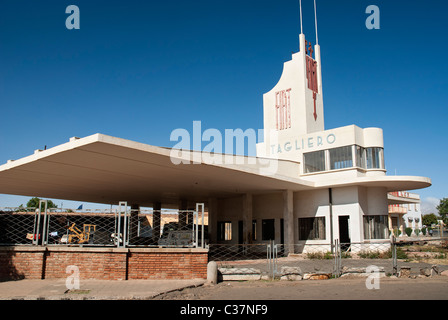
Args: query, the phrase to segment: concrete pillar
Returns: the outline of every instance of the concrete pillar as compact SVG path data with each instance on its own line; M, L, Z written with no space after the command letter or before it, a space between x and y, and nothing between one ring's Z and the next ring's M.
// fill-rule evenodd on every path
M283 190L283 208L284 230L285 254L294 253L294 230L293 207L293 190Z
M218 267L216 262L214 261L210 261L207 266L207 282L211 284L216 285L218 282Z
M244 244L248 244L252 243L252 231L253 209L253 198L252 194L247 194L243 195L243 242Z
M157 241L160 237L161 225L161 202L154 202L153 205L153 236Z
M209 243L217 243L217 229L218 207L218 202L216 198L209 198L208 201L208 227L209 239Z
M179 211L178 216L179 222L178 224L180 229L182 230L186 228L187 224L187 214L186 210L188 209L188 204L187 200L183 199L179 200Z

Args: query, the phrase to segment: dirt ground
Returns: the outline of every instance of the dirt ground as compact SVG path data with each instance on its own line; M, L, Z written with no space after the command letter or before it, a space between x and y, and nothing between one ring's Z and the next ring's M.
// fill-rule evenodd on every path
M156 297L157 300L448 300L448 277L442 276L412 279L408 278L394 278L386 277L379 279L379 289L368 289L366 285L366 278L348 279L341 278L337 279L321 280L281 281L244 281L240 282L228 281L219 283L215 285L205 285L201 287L191 288L169 293Z

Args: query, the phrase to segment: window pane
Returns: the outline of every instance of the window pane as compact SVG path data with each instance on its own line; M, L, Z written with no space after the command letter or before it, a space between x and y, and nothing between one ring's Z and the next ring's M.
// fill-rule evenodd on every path
M315 218L299 218L299 240L325 240L326 236L325 227L325 217L317 217Z
M367 239L386 239L388 236L388 216L364 216L364 238Z
M352 150L352 146L344 146L346 147L342 147L329 150L330 162L330 169L332 170L337 169L348 168L353 167Z
M356 146L356 166L362 168L366 168L365 161L365 148L358 146Z
M367 148L366 151L366 155L367 169L379 168L377 169L383 168L382 163L382 148L378 148L374 147L376 148Z
M227 241L232 239L232 226L231 222L218 222L218 240L221 241Z
M310 173L314 172L323 171L325 170L325 152L323 151L316 151L318 152L313 152L305 154L304 155L305 174L306 173Z

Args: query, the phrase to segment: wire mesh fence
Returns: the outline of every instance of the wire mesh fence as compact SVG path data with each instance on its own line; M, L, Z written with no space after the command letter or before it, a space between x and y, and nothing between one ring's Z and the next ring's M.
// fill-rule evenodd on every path
M329 243L319 243L315 242L311 243L301 243L290 245L280 244L278 250L279 254L277 271L279 276L281 277L285 274L285 270L294 270L303 276L307 274L320 274L329 276L334 273L335 267L334 265L335 257L334 247Z
M30 245L109 246L124 247L133 246L178 247L205 247L208 241L206 219L202 208L200 215L194 210L151 210L129 209L126 203L120 203L118 209L100 212L81 212L70 210L63 212L54 209L52 210L40 206L42 210L34 208L1 208L0 213L0 245Z
M219 272L223 280L236 279L246 279L256 277L260 278L264 276L268 277L271 272L271 264L269 264L270 259L272 259L272 255L270 255L271 249L268 244L209 244L209 261L213 261L217 263Z
M219 270L223 273L224 281L227 275L233 275L233 278L226 278L237 280L244 276L259 274L259 278L274 279L295 279L312 276L320 276L326 278L334 277L367 276L370 270L378 270L382 276L391 275L401 276L403 270L408 270L415 275L421 274L423 270L429 270L436 265L439 271L448 270L448 239L421 239L417 241L399 241L392 239L354 243L340 243L336 241L332 244L328 243L298 244L276 244L272 242L261 244L211 244L209 248L209 260L217 262Z
M278 244L271 241L267 243L255 244L209 244L209 261L215 261L221 273L223 273L223 279L247 279L247 277L258 275L260 279L274 279L286 277L288 279L294 279L306 273L312 273L321 272L332 273L334 269L334 256L331 252L331 244L315 244L311 245L297 244L292 245ZM233 278L228 276L225 275L233 275Z
M374 266L379 268L384 276L389 275L402 276L402 270L406 270L409 275L417 276L422 274L422 270L428 270L436 265L443 270L448 269L448 265L447 254L448 250L447 241L442 239L433 239L426 237L422 237L417 239L404 238L400 239L393 238L387 241L383 241L364 243L339 244L336 250L339 250L335 261L338 266L336 273L337 276L353 276L365 273L365 270L370 266Z
M143 211L135 210L131 210L128 216L129 226L128 235L129 233L128 246L152 246L175 247L183 247L202 246L206 246L208 242L208 227L204 224L208 221L204 221L199 216L197 211L189 210L149 210Z
M0 211L0 243L8 245L23 244L32 244L33 238L33 230L35 223L35 213L31 211L32 212L19 212L12 210L8 210L9 208Z

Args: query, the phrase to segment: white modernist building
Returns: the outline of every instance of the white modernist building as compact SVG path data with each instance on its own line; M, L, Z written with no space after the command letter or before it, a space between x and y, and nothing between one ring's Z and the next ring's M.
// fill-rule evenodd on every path
M160 208L193 207L196 202L204 202L208 213L209 243L263 243L271 240L284 244L287 252L313 244L332 244L335 239L342 243L375 241L389 238L388 192L424 188L431 185L430 178L407 176L387 176L384 163L383 132L378 128L360 128L354 125L331 129L324 128L323 92L320 48L317 43L313 48L301 33L299 52L292 54L292 59L284 64L282 76L274 88L263 96L264 127L264 142L257 144L257 157L212 154L198 151L167 149L99 134L83 138L71 138L69 142L46 150L38 150L32 155L0 166L0 193L114 204L125 201L134 208L150 206ZM227 161L214 161L221 156Z
M389 238L388 205L388 190L426 187L430 185L430 179L413 177L387 177L384 158L383 131L378 128L360 128L354 125L326 130L324 125L321 58L319 45L315 45L314 50L301 33L300 38L300 52L293 54L291 60L285 63L281 77L277 84L263 96L264 110L264 142L257 145L257 156L288 161L297 164L296 170L289 170L287 175L299 179L303 183L311 183L314 187L307 190L299 191L286 190L280 193L256 195L247 195L241 199L221 199L218 212L218 241L240 243L253 241L260 242L271 239L283 244L313 244L331 243L337 238L341 243L352 242L362 242ZM244 233L235 231L230 239L228 232L229 228L239 229L252 221L252 230L246 229ZM244 208L242 217L240 207Z

